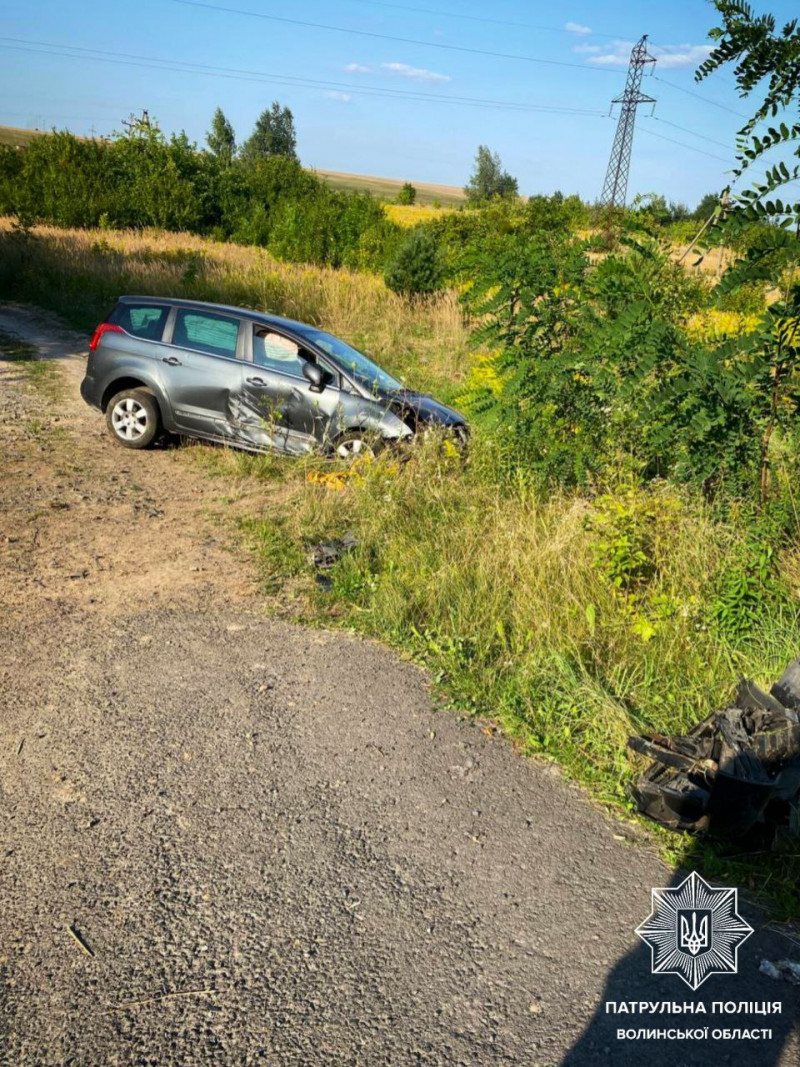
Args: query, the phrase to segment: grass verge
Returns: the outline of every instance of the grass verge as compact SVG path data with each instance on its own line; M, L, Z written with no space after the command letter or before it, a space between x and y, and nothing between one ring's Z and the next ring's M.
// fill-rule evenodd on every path
M797 592L800 581L800 551L785 549L769 589L760 584L752 526L746 518L715 513L696 494L662 483L646 489L618 482L594 497L563 493L544 498L520 479L510 480L490 440L477 432L466 464L432 440L415 449L407 463L390 456L323 482L308 477L328 468L320 459L296 461L200 447L188 453L220 477L255 477L276 483L272 507L241 524L240 534L262 562L265 591L274 606L310 622L347 627L379 638L429 667L437 688L452 707L493 718L526 752L557 761L601 802L631 814L627 787L641 767L625 747L628 735L642 731L683 732L727 700L740 673L768 685L800 650ZM176 295L257 307L319 323L373 352L391 370L447 400L458 395L468 374L467 334L453 293L427 303L408 304L373 277L279 263L260 250L210 242L185 235L63 231L45 227L19 232L0 226L0 292L56 310L87 330L104 317L119 292ZM675 835L657 834L673 861L698 865L711 876L769 900L783 917L799 915L800 856L796 843L777 853L747 855ZM306 559L306 545L348 530L356 532L360 547L330 570L331 590L322 592Z
M319 483L319 459L295 463L218 451L204 460L218 474L282 479L273 507L242 525L241 534L262 565L265 595L304 623L348 628L381 639L427 667L441 696L454 708L494 720L528 754L555 760L599 801L625 815L634 815L627 788L643 766L626 747L627 737L640 731L683 732L727 701L740 674L769 685L800 648L800 623L792 600L798 559L789 552L781 562L787 595L764 600L748 624L726 634L715 620L714 607L737 561L748 551L744 529L715 515L699 498L665 484L648 491L626 488L592 499L566 494L544 499L521 484L512 486L498 478L492 445L477 439L467 465L430 440L403 463L390 456ZM784 918L798 917L799 851L795 842L769 854L747 853L660 830L647 823L670 861L698 867L720 882L738 885ZM360 546L332 567L330 591L322 592L305 554L309 543L340 536L353 529ZM617 584L608 569L609 553L643 550L651 564L638 582ZM644 513L639 531L629 517Z

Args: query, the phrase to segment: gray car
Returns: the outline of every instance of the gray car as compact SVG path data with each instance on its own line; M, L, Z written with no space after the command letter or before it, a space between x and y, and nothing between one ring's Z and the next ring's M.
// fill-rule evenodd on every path
M402 442L426 427L439 426L462 442L467 432L463 416L428 396L408 389L359 351L329 333L303 323L235 307L173 299L123 296L94 334L81 393L86 402L104 412L110 432L126 448L146 448L163 432L226 443L253 451L276 451L298 455L319 449L349 459L384 442Z

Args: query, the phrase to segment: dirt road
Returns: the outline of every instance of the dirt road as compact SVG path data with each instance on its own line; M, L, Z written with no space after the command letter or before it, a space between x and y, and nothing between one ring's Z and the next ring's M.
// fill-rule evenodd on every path
M133 453L118 448L76 393L86 343L39 314L0 309L0 328L26 336L59 365L61 392L53 398L34 392L15 363L0 363L2 473L0 698L0 1063L12 1065L276 1065L693 1064L798 1064L796 990L758 974L758 960L800 954L784 935L762 928L741 948L739 974L712 979L695 995L675 977L655 977L632 930L649 914L650 887L668 884L672 875L643 841L593 808L553 767L519 758L508 743L432 705L423 673L375 644L338 634L312 632L263 616L252 564L230 544L228 517L259 507L258 485L223 483L201 474L180 449ZM697 1025L772 1027L770 1041L619 1041L617 1027L692 1025L694 1017L616 1017L603 1014L604 1001L702 1001L710 1012ZM730 1019L710 1015L712 1001L782 1001L781 1016Z

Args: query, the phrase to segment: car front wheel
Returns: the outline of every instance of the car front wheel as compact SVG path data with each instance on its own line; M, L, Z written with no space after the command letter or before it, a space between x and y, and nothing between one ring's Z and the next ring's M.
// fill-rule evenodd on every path
M380 440L371 435L352 430L339 438L333 443L333 453L336 458L349 463L361 458L367 457L371 458L375 456L380 447Z
M110 401L106 410L106 423L113 437L124 447L136 449L143 449L151 445L159 432L160 424L159 410L154 397L151 393L142 389L129 389L116 394Z

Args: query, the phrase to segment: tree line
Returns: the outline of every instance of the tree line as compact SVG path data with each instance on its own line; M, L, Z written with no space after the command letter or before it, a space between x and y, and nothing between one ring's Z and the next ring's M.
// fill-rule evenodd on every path
M260 116L250 137L238 148L232 126L218 108L207 137L207 149L200 149L183 133L165 136L156 123L142 124L106 140L84 139L61 131L34 140L23 149L0 147L0 213L17 216L25 226L40 221L64 227L159 228L197 233L218 239L267 246L278 258L359 269L382 268L398 238L398 228L387 219L381 205L368 194L333 189L299 164L296 152L296 136L291 111L276 102Z
M191 142L184 132L166 137L155 122L130 123L128 132L104 140L79 138L63 132L35 139L23 149L0 147L0 213L17 216L26 227L39 220L63 227L156 228L189 232L268 248L276 257L293 261L381 272L392 289L411 296L429 294L461 277L463 262L474 262L477 248L506 244L509 236L590 228L599 224L598 209L573 196L519 198L518 183L487 145L479 145L465 194L468 210L444 213L407 231L388 219L380 202L368 194L334 189L301 166L297 154L297 137L292 111L275 100L259 117L250 135L239 145L233 126L220 108L215 109L203 149ZM653 195L641 198L633 213L663 225L688 216L688 209ZM407 181L396 198L400 204L414 204L417 190ZM709 195L697 210L712 211L719 198Z

